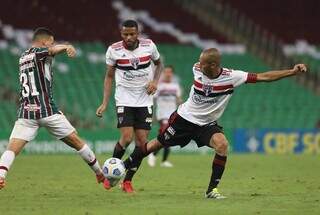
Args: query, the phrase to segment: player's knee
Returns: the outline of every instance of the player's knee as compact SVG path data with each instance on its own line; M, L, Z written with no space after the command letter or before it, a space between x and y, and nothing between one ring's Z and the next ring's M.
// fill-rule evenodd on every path
M133 139L133 134L129 132L125 132L127 133L123 133L121 136L121 141L124 145L125 146L129 145L132 141Z
M137 136L135 139L136 145L140 146L148 142L147 137L141 136Z
M214 145L213 143L216 152L222 155L226 155L228 150L228 146L229 144L227 140L223 134L219 135L214 135L213 140L212 138Z
M228 143L227 141L224 141L220 142L217 144L216 151L217 152L222 155L226 155L228 150Z

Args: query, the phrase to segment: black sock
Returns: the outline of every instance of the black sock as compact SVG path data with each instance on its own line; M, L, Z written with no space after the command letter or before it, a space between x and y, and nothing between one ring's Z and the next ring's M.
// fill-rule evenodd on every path
M146 144L142 147L144 147L144 151L141 147L137 147L137 145L134 150L130 155L124 162L125 168L128 170L124 179L124 181L131 181L134 175L137 171L140 166L143 159L145 157L149 154L146 153Z
M225 167L225 165L227 158L226 156L221 156L217 154L216 153L212 164L212 173L208 188L207 193L211 192L212 190L213 189L217 187L220 181L224 171Z
M168 156L170 152L170 148L168 147L164 147L163 151L164 149L163 156L163 162L165 162L168 158Z
M122 158L125 152L125 150L119 143L118 141L114 148L113 154L112 158L113 157L120 159Z

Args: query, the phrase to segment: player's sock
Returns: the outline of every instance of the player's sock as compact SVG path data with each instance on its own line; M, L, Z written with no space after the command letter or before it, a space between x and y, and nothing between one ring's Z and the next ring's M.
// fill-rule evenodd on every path
M164 150L163 155L163 162L167 160L168 158L168 156L170 152L170 148L168 147L164 147L163 150Z
M2 154L2 155L0 159L0 176L1 178L5 178L7 173L11 166L15 158L15 153L13 151L7 150Z
M124 181L131 181L133 177L139 168L142 162L143 158L147 156L148 155L146 145L148 144L146 143L141 147L136 146L134 150L130 155L124 162L126 169L128 169L128 170L124 179Z
M222 156L217 154L216 153L212 164L212 173L210 181L208 188L207 193L211 192L212 190L213 189L217 187L220 181L224 171L226 162L227 161L227 157L226 156Z
M148 155L148 153L146 153L146 148L146 144L142 147L145 147L145 148L143 151L141 147L135 147L134 150L124 162L125 167L126 169L135 168L141 164L142 159Z
M131 181L133 177L137 171L141 164L142 160L141 160L135 164L135 167L128 169L128 170L123 181Z
M93 171L97 174L101 174L102 172L101 168L98 161L97 160L95 155L92 150L91 150L87 144L85 144L78 152L80 156L84 159Z
M122 147L118 141L114 148L113 154L112 158L113 157L120 159L122 158L125 152L125 148Z

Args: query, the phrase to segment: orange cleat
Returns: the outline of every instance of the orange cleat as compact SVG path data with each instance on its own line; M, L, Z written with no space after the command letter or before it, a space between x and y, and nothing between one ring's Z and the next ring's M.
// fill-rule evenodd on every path
M97 182L99 183L103 183L103 187L108 190L111 188L109 180L106 178L105 177L103 174L98 174L100 175L96 175Z
M127 193L134 193L134 189L133 189L131 181L123 181L121 185L122 190Z
M4 188L6 184L5 181L5 179L4 178L0 178L0 189Z

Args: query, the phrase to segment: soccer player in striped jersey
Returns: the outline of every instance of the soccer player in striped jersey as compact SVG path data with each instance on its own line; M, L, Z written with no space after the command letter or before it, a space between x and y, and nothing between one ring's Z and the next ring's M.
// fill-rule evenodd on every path
M181 90L179 84L174 79L174 66L166 66L164 70L160 79L157 91L155 94L156 114L156 118L159 123L160 127L159 132L165 129L168 125L168 120L170 116L176 109L178 104L181 104ZM173 165L169 160L168 162L168 158L170 151L170 147L164 147L162 161L160 165L162 167L173 167ZM154 167L156 163L156 154L160 151L158 151L149 154L148 161L149 166Z
M156 91L158 82L163 66L160 59L160 55L155 44L149 39L138 38L139 33L137 21L132 20L127 20L122 23L120 32L123 40L115 43L108 47L106 54L106 59L107 69L104 84L104 94L102 104L97 108L96 115L101 118L104 111L105 111L109 102L113 80L115 77L115 92L116 108L118 119L118 125L121 135L119 140L114 148L113 157L121 159L124 154L127 147L132 141L134 136L136 147L140 147L146 143L149 132L151 128L153 109L152 111L153 99L153 95ZM124 192L133 193L133 188L131 182L137 168L129 169L121 185ZM153 62L154 68L152 66Z
M203 51L200 56L200 62L195 64L193 68L194 79L194 83L191 89L188 100L179 106L177 111L172 114L169 120L169 125L156 139L152 140L142 148L136 148L130 156L125 162L126 168L134 168L135 165L141 163L141 160L150 153L163 147L168 147L178 145L182 147L186 146L191 140L195 141L198 147L207 146L215 150L215 154L212 165L212 172L208 187L205 193L205 198L218 199L226 198L218 192L217 187L222 177L227 159L228 142L221 127L217 124L217 120L221 117L234 91L234 89L244 83L270 82L307 72L307 67L303 64L297 64L291 69L258 73L249 73L242 71L223 68L220 65L220 52L216 49L212 48Z
M54 56L61 53L65 53L70 57L75 57L76 51L72 45L60 44L54 44L54 36L52 32L46 28L39 28L35 30L33 37L32 47L26 50L19 59L20 98L20 104L18 112L18 118L12 131L6 151L2 155L0 159L0 189L5 186L5 178L10 167L16 157L27 143L35 138L40 127L44 127L54 136L76 150L79 154L95 173L98 183L103 183L106 189L110 188L109 181L104 176L94 153L83 140L79 138L75 129L66 118L58 109L53 99L53 80L52 61Z

